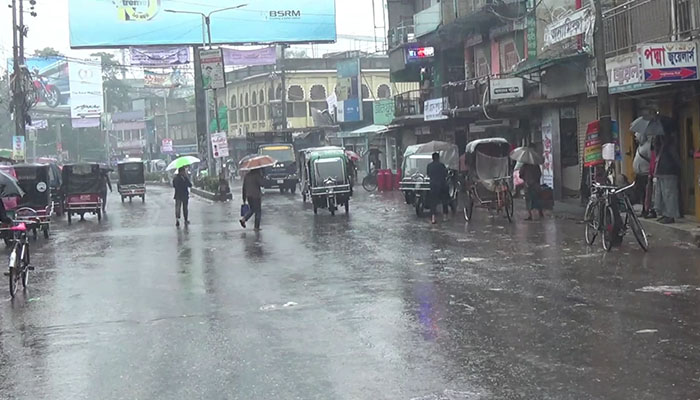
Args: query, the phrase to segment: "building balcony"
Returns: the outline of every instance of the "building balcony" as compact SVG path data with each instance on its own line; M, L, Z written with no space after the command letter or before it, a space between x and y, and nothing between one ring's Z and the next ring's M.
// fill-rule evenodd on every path
M430 91L429 89L418 89L405 92L394 96L395 110L395 117L398 118L405 117L409 118L411 117L422 116L424 111L424 102L429 99Z
M660 42L676 40L684 40L692 37L700 31L700 3L696 0L631 0L623 4L604 11L603 16L607 56L613 56L628 53L634 51L637 44L652 42Z
M403 22L397 26L390 29L388 33L388 48L390 51L404 46L405 44L414 43L416 42L416 39L414 27L413 20Z
M456 114L466 112L470 110L479 110L482 105L483 95L488 86L487 84L480 84L474 79L466 81L452 82L443 86L442 94L448 99L447 104L449 108L442 111L446 113Z

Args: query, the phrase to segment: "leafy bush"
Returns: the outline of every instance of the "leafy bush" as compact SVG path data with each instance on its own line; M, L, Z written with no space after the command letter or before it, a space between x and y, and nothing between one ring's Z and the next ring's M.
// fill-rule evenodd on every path
M212 193L218 193L219 181L218 177L210 177L210 176L198 180L197 183L197 187Z

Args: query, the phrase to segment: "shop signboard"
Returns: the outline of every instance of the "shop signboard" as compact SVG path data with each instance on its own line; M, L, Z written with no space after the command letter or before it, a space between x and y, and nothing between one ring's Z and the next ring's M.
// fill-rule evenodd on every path
M514 77L516 78L490 79L490 94L491 100L517 99L524 98L523 89L524 85L523 78Z
M639 45L637 49L641 68L643 71L645 82L660 82L698 80L698 47L696 42L672 42L670 43L656 43Z
M554 189L554 176L553 153L553 145L552 124L548 122L542 124L541 128L542 130L542 138L544 162L542 166L542 172L541 183L548 186L550 188Z
M592 31L594 24L595 16L590 8L585 8L574 12L546 26L544 33L544 41L545 47L550 46L556 43L582 35L587 34Z
M440 98L436 99L429 99L424 102L424 121L431 121L444 120L450 118L443 114L443 110L447 108L448 102L448 98Z
M639 55L635 52L624 54L619 56L608 58L606 61L609 86L609 92L612 94L644 89L654 85L649 83L644 83L644 76L640 68Z
M395 112L395 107L393 99L380 99L373 102L374 124L381 125L389 125L393 121Z
M354 122L363 120L361 96L361 66L359 58L355 58L338 62L336 72L339 91L337 98L338 115L337 122Z
M435 56L435 52L434 47L430 46L425 47L415 47L406 49L407 54L406 61L410 63L411 62L418 62L425 59L430 59Z
M602 151L602 142L599 136L599 121L597 120L588 124L586 133L583 159L584 167L593 167L604 163ZM616 121L612 121L612 133L616 148L615 155L616 160L621 160L621 155L619 139L619 125Z

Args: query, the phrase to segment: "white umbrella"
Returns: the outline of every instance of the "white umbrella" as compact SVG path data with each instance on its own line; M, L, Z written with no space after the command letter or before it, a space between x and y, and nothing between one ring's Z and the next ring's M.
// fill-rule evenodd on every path
M510 155L510 158L518 162L526 164L536 165L540 165L544 163L544 157L533 149L529 147L520 147L513 150Z

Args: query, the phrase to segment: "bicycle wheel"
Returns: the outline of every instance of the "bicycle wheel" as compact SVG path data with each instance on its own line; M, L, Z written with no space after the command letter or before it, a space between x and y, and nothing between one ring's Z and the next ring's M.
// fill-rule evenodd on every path
M637 216L634 212L629 199L626 198L625 201L627 208L627 224L633 232L636 239L640 246L645 252L648 251L649 246L648 239L646 233Z
M21 265L21 271L22 271L20 275L23 287L26 289L28 285L29 269L30 271L29 264L29 247L26 243L23 247L22 258L20 265Z
M514 211L514 206L513 199L512 195L510 191L506 189L504 192L504 200L503 198L504 203L505 213L508 220L508 221L512 223L513 219Z
M464 217L467 222L471 221L473 213L474 203L471 192L469 192L464 196L465 198Z
M611 206L607 205L605 208L603 216L603 228L602 243L604 251L610 251L612 247L613 240L613 236L615 233L615 220L614 211Z
M372 175L367 175L363 180L362 185L365 190L369 192L373 192L373 191L377 190L378 185L376 176Z
M584 216L585 230L585 240L588 245L593 245L597 237L598 232L599 228L599 217L598 213L599 207L596 203L589 202L586 208Z
M16 253L18 253L18 246L15 246L10 256L10 265L12 265L9 271L9 288L11 297L15 297L18 286L21 278L19 272L20 260L20 256Z

